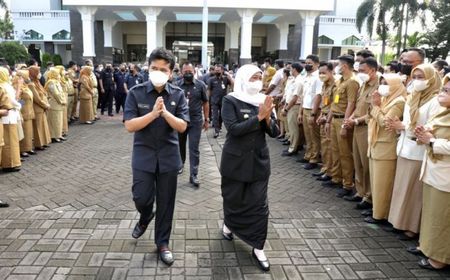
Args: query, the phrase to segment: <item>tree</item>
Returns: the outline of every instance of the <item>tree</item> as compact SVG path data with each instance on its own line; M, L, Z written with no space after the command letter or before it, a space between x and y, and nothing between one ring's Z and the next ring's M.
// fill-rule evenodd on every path
M5 13L4 18L2 19L0 19L0 38L5 39L12 39L13 36L12 35L14 30L14 26L11 20L9 11L7 10Z
M384 0L364 0L360 5L357 10L356 19L356 25L359 32L361 32L362 27L365 22L370 39L372 37L375 25L376 34L381 38L382 42L382 49L380 61L384 61L385 52L387 40L389 35L388 32L388 27L385 20L387 11L389 7L388 1Z
M431 11L433 14L433 21L436 27L432 30L428 30L426 35L424 41L429 47L426 51L427 55L431 60L435 60L439 57L445 59L450 51L450 1L446 0L432 0L429 6Z
M13 65L20 62L25 62L29 59L30 55L28 53L26 48L17 42L9 41L8 42L4 42L0 43L0 57L6 59L9 65Z
M425 41L425 36L417 31L412 34L413 35L408 35L407 38L407 42L406 46L411 47L418 47L422 45Z

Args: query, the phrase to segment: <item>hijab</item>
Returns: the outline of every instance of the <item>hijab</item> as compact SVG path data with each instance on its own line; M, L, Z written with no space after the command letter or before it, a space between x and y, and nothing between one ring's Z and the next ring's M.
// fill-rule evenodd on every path
M250 78L257 73L262 73L261 69L256 66L252 64L247 64L239 68L236 74L233 92L228 94L239 100L246 103L257 107L261 104L263 104L266 97L263 93L249 94L246 90L246 86L248 86L250 82Z
M90 89L94 88L93 87L92 80L91 81L90 77L92 73L92 68L89 66L84 66L80 71L80 82L81 80L84 76L86 80L87 78L87 83Z
M60 65L58 65L54 67L58 70L59 70L60 77L60 81L64 87L67 83L67 77L65 75L65 70L64 66Z
M20 78L23 78L24 81L21 88L21 91L25 91L28 90L28 86L26 82L30 79L29 76L29 72L30 71L22 69L24 70L18 70L12 81L13 86L16 87Z
M10 76L9 71L8 69L4 67L0 67L0 85L2 85L9 84Z
M419 108L423 105L429 101L438 94L442 84L439 74L431 64L421 64L416 67L411 71L411 77L416 69L422 70L425 75L425 80L427 80L428 87L425 90L418 92L414 90L409 99L408 104L410 108L410 117L411 121L410 126L411 129L415 128L419 115Z
M32 82L38 91L45 91L43 86L42 85L39 80L40 68L39 66L31 66L27 69L29 69L29 75Z
M444 109L439 113L432 117L429 121L426 126L431 127L432 133L434 137L439 138L450 140L450 108L442 107L446 109ZM438 160L442 160L443 155L439 154L434 154L432 148L428 146L427 150L429 158L434 162Z
M59 83L60 81L60 70L54 67L51 67L48 72L47 75L47 81L45 84L45 90L49 91L49 85L53 83Z

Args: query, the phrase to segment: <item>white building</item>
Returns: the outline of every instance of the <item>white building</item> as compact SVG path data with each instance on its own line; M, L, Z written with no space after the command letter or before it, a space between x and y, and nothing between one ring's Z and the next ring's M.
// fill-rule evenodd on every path
M202 15L204 0L174 0L170 1L152 0L36 0L32 1L11 1L11 12L15 27L15 39L24 42L32 52L33 47L42 51L61 54L65 63L71 59L81 62L83 58L92 57L99 61L143 61L155 47L162 46L172 50L180 62L188 59L194 62L200 62L202 55L202 38L205 33ZM208 62L243 63L255 60L261 60L268 55L289 60L304 58L311 53L318 53L322 59L335 57L351 49L355 51L361 48L361 35L356 31L355 20L356 9L361 1L331 0L301 1L281 0L275 1L207 0L208 23L206 44Z

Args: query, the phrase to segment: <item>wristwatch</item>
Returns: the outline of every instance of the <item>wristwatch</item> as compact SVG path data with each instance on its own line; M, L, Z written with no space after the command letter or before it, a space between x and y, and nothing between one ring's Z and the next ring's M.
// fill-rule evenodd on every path
M433 148L433 146L436 140L435 138L431 138L429 144L430 147Z

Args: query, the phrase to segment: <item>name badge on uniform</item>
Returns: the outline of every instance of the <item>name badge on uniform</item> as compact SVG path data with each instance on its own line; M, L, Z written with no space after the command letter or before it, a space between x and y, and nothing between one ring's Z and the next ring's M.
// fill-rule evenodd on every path
M243 113L251 113L251 110L249 109L240 109L240 112Z
M170 104L171 106L175 106L176 105L175 101L172 101Z
M244 119L248 119L249 117L249 115L248 114L244 114L243 118L244 116Z
M336 94L334 97L334 102L335 104L339 103L339 94Z
M138 80L135 80L135 83L136 85L140 83L139 82Z
M222 89L226 89L226 87L224 83L222 81L221 87L222 85Z
M150 109L150 105L149 104L145 104L139 103L138 106L138 108L143 109Z

